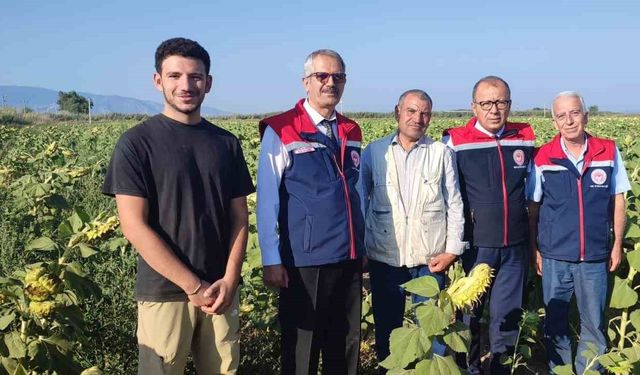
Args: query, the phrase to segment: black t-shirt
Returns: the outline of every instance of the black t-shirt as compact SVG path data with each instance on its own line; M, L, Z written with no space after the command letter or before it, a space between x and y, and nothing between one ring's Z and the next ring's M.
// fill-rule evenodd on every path
M149 208L148 223L169 246L183 263L202 279L211 282L223 278L228 258L230 241L230 203L232 199L248 195L255 191L238 139L232 134L204 120L199 125L186 125L159 114L126 131L117 142L102 188L103 193L112 196L117 194L143 197L147 199ZM140 301L183 301L187 298L184 292L176 285L152 269L139 255L136 286L136 299Z

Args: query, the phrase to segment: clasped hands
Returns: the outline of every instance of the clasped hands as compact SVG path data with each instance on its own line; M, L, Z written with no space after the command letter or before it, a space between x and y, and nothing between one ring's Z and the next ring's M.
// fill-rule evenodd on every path
M231 305L234 297L237 285L234 284L223 278L216 281L212 284L203 280L201 285L195 294L188 295L189 300L194 306L199 307L204 313L217 315L224 314Z

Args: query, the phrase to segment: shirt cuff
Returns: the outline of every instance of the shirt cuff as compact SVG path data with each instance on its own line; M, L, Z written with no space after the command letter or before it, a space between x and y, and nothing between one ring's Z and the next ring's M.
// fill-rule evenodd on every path
M261 253L262 265L265 266L277 265L282 264L281 258L278 250L274 251L273 250L267 251L263 251L261 248Z
M467 247L469 246L467 241L447 241L445 252L451 254L458 256L462 255Z

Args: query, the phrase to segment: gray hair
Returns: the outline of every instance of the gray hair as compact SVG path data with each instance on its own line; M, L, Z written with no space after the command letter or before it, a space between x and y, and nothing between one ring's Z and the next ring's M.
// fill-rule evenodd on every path
M433 102L431 98L425 91L418 89L412 89L406 91L400 95L397 106L400 107L405 99L407 95L417 95L420 99L428 102L431 108L432 107L433 109Z
M477 90L480 84L485 83L489 83L495 86L498 82L503 84L506 88L509 99L511 98L511 91L509 86L507 82L501 78L497 76L490 75L482 78L478 81L476 83L473 87L472 94L472 101L475 103Z
M329 49L320 49L315 51L314 51L308 55L304 63L304 77L306 77L313 73L312 68L313 60L319 55L332 57L339 62L342 68L343 72L346 72L346 66L342 58L336 51Z
M562 91L555 96L552 102L551 109L552 118L553 117L555 117L554 108L553 110L553 105L558 98L565 97L571 97L578 98L580 102L581 106L581 110L583 114L587 114L587 108L583 98L582 97L578 92L574 91Z

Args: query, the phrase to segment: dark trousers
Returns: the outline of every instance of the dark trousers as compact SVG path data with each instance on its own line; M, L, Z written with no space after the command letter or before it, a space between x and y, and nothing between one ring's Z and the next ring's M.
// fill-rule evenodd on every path
M507 367L500 365L500 355L512 353L517 339L518 325L522 312L522 301L524 285L528 264L528 252L526 244L498 248L482 247L473 247L465 252L462 257L463 267L467 273L477 264L486 263L495 270L495 275L492 285L479 305L469 314L464 314L463 321L470 326L472 339L467 359L468 370L469 374L479 374L481 370L480 361L481 352L480 337L480 322L487 299L489 307L489 340L492 357L490 367L490 375L510 373Z
M440 288L444 288L445 278L444 273L431 273L427 265L412 267L394 267L381 262L369 259L369 267L372 297L372 305L375 324L376 353L379 361L383 361L390 353L390 336L393 329L403 326L406 297L406 292L400 285L418 277L431 276L435 278ZM443 356L446 349L444 345L435 340L432 347L434 353ZM426 298L412 293L412 300L413 304L427 300Z
M312 267L287 268L289 279L289 287L280 289L279 313L282 335L282 374L317 375L320 352L322 354L322 374L357 374L359 355L362 283L361 262L357 260Z

